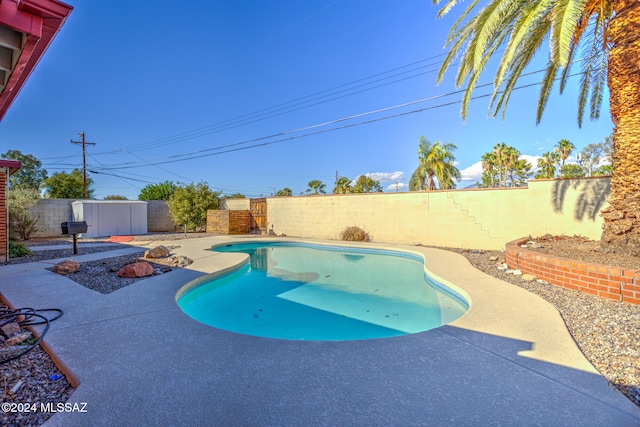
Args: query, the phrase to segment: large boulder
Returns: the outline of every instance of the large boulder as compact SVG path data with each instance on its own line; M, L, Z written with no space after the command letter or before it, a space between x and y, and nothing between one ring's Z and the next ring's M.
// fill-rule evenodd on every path
M135 263L129 264L120 269L118 273L118 277L133 278L139 278L153 275L154 271L153 267L147 262L137 262Z
M80 267L80 263L72 260L65 260L53 266L53 271L59 274L65 275L79 271Z
M144 258L162 258L167 257L170 253L169 249L162 245L156 247L149 250L146 250L144 254Z

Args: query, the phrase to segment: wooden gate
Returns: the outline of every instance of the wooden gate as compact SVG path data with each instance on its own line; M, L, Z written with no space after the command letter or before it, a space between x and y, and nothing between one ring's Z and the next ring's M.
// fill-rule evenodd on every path
M250 199L251 224L251 228L250 232L253 234L267 234L267 205L266 198L258 198L256 199Z

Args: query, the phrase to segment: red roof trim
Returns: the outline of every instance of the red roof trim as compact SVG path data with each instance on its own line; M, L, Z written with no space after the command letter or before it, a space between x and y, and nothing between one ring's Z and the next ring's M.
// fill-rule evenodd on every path
M21 54L5 88L0 94L0 120L1 120L33 70L72 10L72 7L57 0L24 0L20 1L0 0L0 24L10 27L20 32L27 34L27 40Z
M4 167L9 169L9 176L11 175L21 168L21 162L16 160L12 160L0 159L0 167Z

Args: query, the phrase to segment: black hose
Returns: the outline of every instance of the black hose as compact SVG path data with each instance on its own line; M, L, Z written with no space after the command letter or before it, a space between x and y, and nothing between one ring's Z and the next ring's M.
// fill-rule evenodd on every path
M35 342L20 353L16 355L12 356L5 360L0 360L0 364L4 364L17 359L26 354L38 346L48 331L50 326L50 322L56 320L62 316L63 312L59 309L44 309L22 308L14 310L3 308L0 311L0 327L10 323L17 323L21 326L45 325L44 329ZM50 318L38 313L43 313L46 312L51 312L58 313L54 317ZM19 316L21 316L23 320L19 320Z

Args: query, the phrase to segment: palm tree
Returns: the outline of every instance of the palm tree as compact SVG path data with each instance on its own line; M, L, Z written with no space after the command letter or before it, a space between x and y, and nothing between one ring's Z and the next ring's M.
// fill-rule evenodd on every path
M488 152L483 155L481 163L483 170L483 179L485 175L488 179L490 183L490 187L493 188L495 187L496 163L496 157L494 152Z
M538 159L538 171L535 176L536 179L548 179L555 178L556 165L559 163L559 154L555 151L552 151L543 153L542 157Z
M347 177L343 176L339 178L338 178L336 182L333 190L333 194L346 194L351 193L353 192L353 188L351 184L351 180Z
M555 150L559 153L561 161L561 169L560 167L561 174L564 178L564 174L563 170L565 165L566 160L574 149L575 149L575 145L566 139L561 139L556 145Z
M324 194L326 194L325 190L323 189L327 186L319 180L313 180L308 183L308 187L309 187L306 191L307 193L311 193L315 195Z
M409 185L409 191L419 191L424 189L426 185L426 175L425 170L420 164L412 174L410 178Z
M423 135L419 142L419 148L418 155L419 165L412 175L410 182L410 188L415 188L415 184L419 182L421 185L419 189L437 190L436 180L441 189L451 189L455 188L455 184L454 179L460 179L460 173L457 167L455 167L455 157L452 152L458 148L453 143L442 143L437 141L432 144Z
M614 142L613 172L609 205L602 213L604 224L601 243L623 252L640 254L640 215L636 215L640 200L640 157L636 154L640 133L640 32L640 3L636 0L535 0L516 2L509 0L492 0L477 15L469 17L479 2L474 1L462 14L451 29L447 42L451 48L437 77L440 82L455 58L460 63L456 77L456 84L460 86L467 81L462 103L462 117L466 118L469 100L481 74L490 59L499 51L503 53L494 78L494 91L489 106L495 116L502 110L503 115L516 83L541 46L549 44L549 59L539 95L536 118L539 124L553 84L559 80L561 94L571 73L571 63L581 63L578 97L578 125L582 124L585 108L589 107L591 120L599 118L606 83L609 90L610 115L614 124L613 138ZM438 16L448 13L459 0L447 0Z
M502 185L502 179L503 173L505 152L507 147L503 141L502 143L495 144L493 153L494 153L498 170L498 186L501 187Z
M509 174L510 186L513 186L514 167L520 156L520 152L512 146L507 146L504 152L504 163L505 169L504 186L507 187L507 176Z
M290 188L286 187L282 189L277 191L275 194L276 197L285 196L292 196L292 191Z

